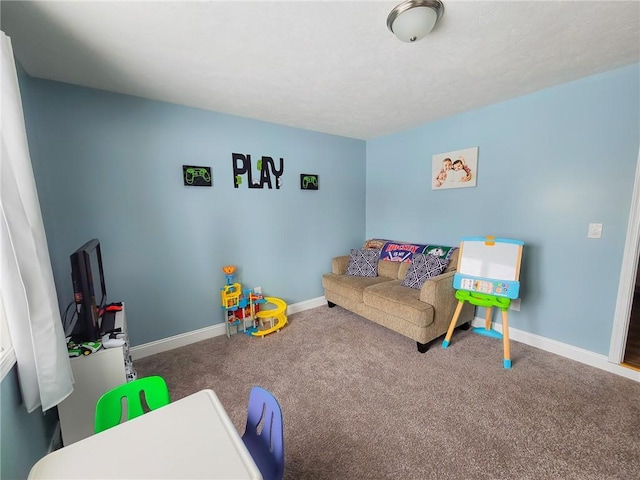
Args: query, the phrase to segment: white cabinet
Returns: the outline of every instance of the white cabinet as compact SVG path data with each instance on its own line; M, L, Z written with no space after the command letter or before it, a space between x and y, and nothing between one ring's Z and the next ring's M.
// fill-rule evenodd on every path
M125 366L125 360L129 357L128 342L123 346L108 349L102 348L98 351L87 356L74 357L70 359L73 375L75 380L73 392L58 406L63 446L69 445L93 434L94 430L95 405L100 396L107 391L127 381L127 372ZM124 308L116 313L115 328L121 328L126 335L126 320Z

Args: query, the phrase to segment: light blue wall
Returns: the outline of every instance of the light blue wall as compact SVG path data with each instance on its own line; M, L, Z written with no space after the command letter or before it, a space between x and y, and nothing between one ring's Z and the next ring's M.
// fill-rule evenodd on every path
M57 415L55 408L44 415L40 409L28 415L22 400L18 383L17 367L14 367L7 375L0 385L0 429L1 453L0 476L3 480L18 479L25 479L34 463L47 453L49 442L53 434L57 420Z
M219 323L218 297L223 278L220 267L230 262L239 265L239 280L293 303L321 296L320 274L330 268L329 259L373 236L456 245L461 236L493 234L525 240L522 311L509 314L514 327L603 354L607 354L639 145L639 66L632 66L366 142L366 188L365 192L365 142L268 124L200 110L33 79L21 82L31 153L61 306L71 300L69 254L93 235L102 239L111 300L126 300L130 331L134 345ZM41 414L27 415L20 404L15 367L2 383L2 478L24 478L32 464L46 451L51 426ZM470 146L480 146L478 187L432 192L430 185L431 155ZM285 157L285 176L282 190L232 189L231 152ZM214 175L214 188L185 188L180 179L182 164L211 165ZM298 173L319 173L320 192L299 192ZM586 240L587 223L604 222L603 239Z
M367 142L367 210L366 236L455 245L462 236L492 235L523 240L525 244L521 275L522 301L521 312L510 312L510 326L601 354L608 354L635 172L639 151L640 124L639 67L634 65L552 88ZM432 155L475 146L479 147L477 187L432 191L430 181ZM589 222L604 223L602 239L586 239Z
M322 296L321 275L330 269L330 258L365 239L365 142L190 108L48 81L30 79L25 112L32 159L61 308L72 300L69 255L86 241L95 237L100 238L110 301L126 301L128 327L133 346L206 327L223 322L219 293L225 279L220 267L229 263L239 266L236 280L248 287L261 286L265 294L280 297L290 304ZM238 190L233 187L232 153L250 154L254 162L263 155L285 160L281 189L248 189L246 177ZM184 187L181 172L183 164L212 167L214 187ZM319 174L319 191L301 191L299 175L303 173Z

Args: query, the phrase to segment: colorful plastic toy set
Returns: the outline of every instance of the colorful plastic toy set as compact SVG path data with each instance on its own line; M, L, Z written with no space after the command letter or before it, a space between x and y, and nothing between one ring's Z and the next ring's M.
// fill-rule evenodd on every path
M241 284L235 281L236 266L229 265L222 268L226 278L226 284L221 290L221 304L226 316L226 330L228 338L233 333L240 331L250 335L263 337L268 334L279 331L287 322L286 310L288 305L281 299L274 297L264 297L261 293L257 293L250 289L243 289ZM276 305L274 309L261 309L261 305L270 304Z

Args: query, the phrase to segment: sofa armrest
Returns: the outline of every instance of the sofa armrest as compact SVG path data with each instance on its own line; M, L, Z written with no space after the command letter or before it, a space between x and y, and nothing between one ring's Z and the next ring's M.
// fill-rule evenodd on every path
M453 277L456 271L450 271L429 279L423 285L420 292L420 300L429 304L437 308L437 306L447 302L451 302L453 298L456 303L458 302L455 299L455 290L453 287Z
M342 275L346 274L349 262L349 255L343 255L345 256L340 256L332 258L332 273L338 275Z

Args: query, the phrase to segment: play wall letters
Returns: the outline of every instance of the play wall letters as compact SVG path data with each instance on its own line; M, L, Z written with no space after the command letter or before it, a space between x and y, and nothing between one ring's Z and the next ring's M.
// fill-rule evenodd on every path
M270 189L275 188L280 190L281 184L281 177L284 171L284 159L280 158L278 164L278 168L276 168L276 162L272 157L264 156L257 160L255 171L252 167L252 160L249 154L232 153L232 162L233 170L234 188L239 188L240 185L244 183L244 177L246 177L248 188L264 189L266 185ZM253 175L255 172L259 172L259 178L254 180Z

